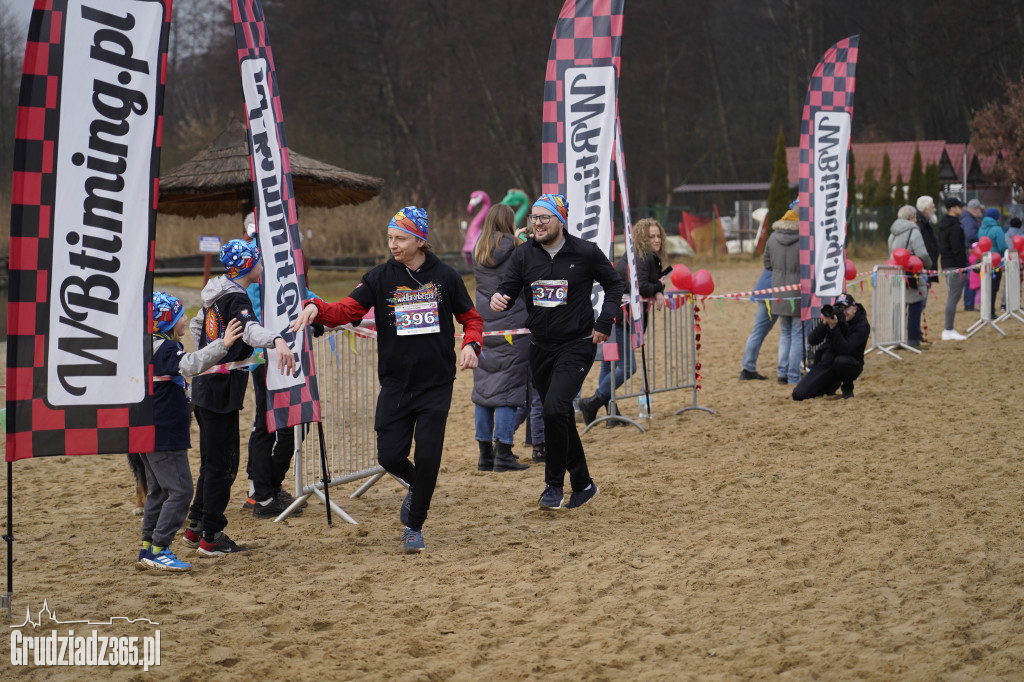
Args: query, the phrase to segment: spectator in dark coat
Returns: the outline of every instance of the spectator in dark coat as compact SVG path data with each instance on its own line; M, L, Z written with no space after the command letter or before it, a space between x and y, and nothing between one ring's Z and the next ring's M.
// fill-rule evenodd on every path
M926 195L918 198L916 202L916 222L921 232L926 248L933 264L937 264L940 252L938 239L933 228L938 222L937 209L931 196ZM932 275L928 277L928 282L938 282L938 275Z
M512 450L517 407L525 407L529 352L529 338L525 335L512 336L511 344L504 336L485 336L483 350L473 375L474 383L471 399L475 405L476 440L479 446L478 470L500 472L526 469L530 465L518 461ZM527 315L525 301L521 299L505 311L495 312L490 309L488 302L502 280L508 265L508 259L519 242L518 235L526 229L515 230L515 214L508 205L499 204L492 207L486 215L474 252L474 273L476 280L476 304L484 322L484 331L514 330L525 327Z
M794 389L792 396L797 401L833 394L841 388L843 398L853 398L854 381L862 373L864 353L871 327L863 307L855 302L850 294L844 293L835 298L833 316L822 315L822 323L813 329L807 341L812 345L822 344L815 354L813 366Z
M955 330L954 325L956 307L963 293L968 280L968 273L963 269L968 267L968 260L961 220L964 204L957 197L948 197L944 201L947 212L938 225L938 236L940 252L940 265L947 280L947 297L945 307L944 329L941 337L943 341L964 340L966 337Z
M981 221L986 207L977 199L971 199L967 204L961 216L961 225L964 233L965 249L969 253L973 243L977 241ZM976 290L969 287L964 289L964 311L975 311L975 304Z

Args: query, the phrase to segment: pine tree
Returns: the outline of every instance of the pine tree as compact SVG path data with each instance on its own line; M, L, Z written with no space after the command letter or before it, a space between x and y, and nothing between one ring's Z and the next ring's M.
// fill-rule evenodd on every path
M891 160L887 151L883 156L883 161L881 171L879 177L879 192L876 198L877 205L882 206L887 205L891 206L893 203L893 185L891 173Z
M894 186L893 201L893 205L898 208L908 203L908 199L907 194L904 188L904 184L902 176L902 170L897 174L897 178Z
M780 126L775 150L774 163L768 198L768 213L765 224L769 226L774 222L782 218L788 208L790 201L790 194L786 156L786 143L784 134Z
M923 187L922 195L928 195L932 197L936 204L936 206L940 206L940 201L942 186L939 176L939 171L937 163L931 163L926 166L922 183Z
M925 182L922 159L920 152L919 145L915 145L915 151L909 178L908 197L914 203L920 197L928 194L928 189Z
M878 182L876 178L874 169L870 167L866 169L860 188L861 200L861 205L867 208L876 208L876 198L879 193Z

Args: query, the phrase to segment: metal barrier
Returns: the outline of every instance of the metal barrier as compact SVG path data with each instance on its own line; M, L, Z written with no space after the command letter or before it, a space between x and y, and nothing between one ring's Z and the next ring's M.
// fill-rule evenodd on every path
M627 359L610 360L610 369L613 378L611 395L608 405L609 414L597 418L583 429L584 433L601 421L616 421L631 424L644 432L639 420L650 421L654 399L647 403L648 396L686 389L690 392L690 403L673 412L677 415L690 410L699 410L715 414L713 409L698 405L697 332L693 295L681 293L667 295L664 309L656 312L652 301L644 301L648 321L643 348L635 349L635 370L618 389L614 389L614 375L616 366ZM618 407L619 402L627 399L642 400L647 408L645 416L639 414L635 420L622 414ZM628 340L631 321L626 313L616 331Z
M872 299L871 325L872 345L864 354L876 351L887 354L897 359L902 359L893 349L901 348L920 354L920 350L907 344L907 334L906 276L904 270L897 266L878 265L873 268L872 279L873 284Z
M986 252L983 256L981 262L979 295L980 299L980 318L968 328L966 335L969 338L986 326L990 326L1002 335L1006 336L1005 332L994 323L993 318L992 271L991 252Z
M1006 253L1003 263L1004 270L1003 283L1005 298L1005 312L994 321L998 323L1011 318L1024 323L1024 317L1021 306L1021 264L1019 252L1011 248Z
M327 444L329 487L363 479L370 479L349 496L356 499L387 473L377 464L374 416L379 386L377 371L377 341L374 331L345 325L312 340L321 405L322 420ZM284 520L309 497L314 495L326 503L317 433L308 426L296 428L296 446L293 466L297 500L274 521ZM337 505L333 497L330 502L333 511L350 523L357 524L355 520Z

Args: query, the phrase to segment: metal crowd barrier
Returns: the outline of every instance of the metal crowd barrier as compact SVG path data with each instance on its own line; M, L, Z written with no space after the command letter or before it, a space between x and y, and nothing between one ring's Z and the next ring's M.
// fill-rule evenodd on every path
M374 416L379 386L377 372L377 341L375 335L367 330L346 325L312 339L328 462L329 487L364 479L369 479L349 496L356 499L385 475L384 469L377 464ZM322 481L324 474L321 464L318 433L312 424L296 428L293 467L297 501L274 520L280 521L286 518L308 498L314 495L326 502ZM354 519L336 504L332 495L330 504L333 511L350 523L357 524Z
M994 323L993 318L992 271L991 252L986 252L983 256L981 261L979 294L980 298L980 318L968 328L966 335L969 338L985 327L990 326L1002 335L1006 336L1005 332Z
M876 351L887 354L897 359L902 359L893 349L901 348L920 354L920 350L907 344L907 324L906 279L904 270L897 266L878 265L873 268L872 279L873 284L871 322L872 345L864 354Z
M597 418L583 429L584 433L601 421L617 421L630 424L645 432L640 420L649 421L653 413L654 395L674 391L689 391L688 404L674 411L675 415L692 410L700 410L714 414L715 410L698 404L697 338L693 295L681 294L667 294L665 307L660 311L654 310L653 301L643 301L648 319L644 347L635 349L634 371L617 390L613 387L608 405L609 414ZM628 308L624 307L621 323L616 329L621 338L628 339L631 320L628 315ZM618 404L628 405L631 400L638 406L638 417L634 419L623 414ZM610 369L613 379L616 367L628 358L610 361ZM615 343L610 340L605 348L614 348ZM647 408L644 416L641 403Z
M1019 252L1011 248L1007 252L1002 262L1004 268L1003 283L1005 298L1005 312L994 321L998 323L1012 318L1024 324L1024 317L1021 306L1021 264Z

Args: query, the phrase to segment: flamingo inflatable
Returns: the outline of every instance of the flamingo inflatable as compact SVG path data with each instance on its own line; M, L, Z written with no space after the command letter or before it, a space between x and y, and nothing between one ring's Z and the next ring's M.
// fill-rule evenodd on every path
M480 206L479 210L472 220L467 230L464 244L462 250L462 254L465 262L470 266L473 261L473 251L480 234L483 221L487 212L491 206L491 200L488 194L484 191L477 190L473 192L467 207L467 212L472 212L475 207Z
M508 205L515 211L516 226L523 223L530 207L529 199L525 192L516 188L511 188L507 193L500 203Z

